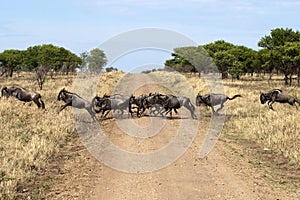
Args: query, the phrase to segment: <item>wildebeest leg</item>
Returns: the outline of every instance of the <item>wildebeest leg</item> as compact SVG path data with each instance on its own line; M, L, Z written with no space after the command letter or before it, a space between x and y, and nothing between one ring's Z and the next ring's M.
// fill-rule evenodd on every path
M111 110L103 110L102 113L101 117L102 119L106 117L110 111ZM107 111L106 113L104 112ZM104 113L105 113L105 114L104 115Z
M173 109L176 114L178 114L178 112L175 108Z
M218 113L218 111L222 109L224 106L224 104L221 104L221 107L217 109L216 113Z
M170 117L172 120L172 107L169 112L170 112ZM167 113L166 114L167 116Z
M61 106L59 112L60 112L68 106L71 106L72 104L72 102L70 102L66 103L66 104Z
M34 97L33 102L39 107L37 108L41 108L42 105L41 104L39 101L39 99L35 98Z
M276 101L271 101L271 103L269 105L269 109L274 110L272 106L272 104Z
M165 109L165 114L167 117L167 114L171 112L170 116L171 114L172 116L172 108L167 108L169 109Z
M197 119L197 117L194 112L195 110L195 108L190 102L184 105L184 107L186 107L190 112L191 116L193 119Z
M194 112L194 110L190 108L191 109L187 109L190 111L191 116L193 119L197 119L197 117Z
M214 106L212 104L211 108L214 115L215 113Z
M289 100L289 103L288 101L289 105L294 106L294 104L297 110L298 108L298 107L296 103L297 101L295 99Z
M91 116L94 122L95 120L96 122L95 112L93 112L93 110L89 107L85 109L89 112L89 113Z
M146 108L143 106L140 112L140 108L138 108L138 112L137 113L138 117L142 117L140 116L145 112Z
M44 109L45 109L45 105L43 101L40 99L41 104L41 108Z

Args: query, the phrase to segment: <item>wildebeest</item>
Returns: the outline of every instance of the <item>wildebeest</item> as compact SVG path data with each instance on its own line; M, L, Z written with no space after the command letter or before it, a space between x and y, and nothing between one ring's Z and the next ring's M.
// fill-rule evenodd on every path
M293 106L297 101L298 105L300 105L300 101L295 97L293 97L287 94L283 93L283 91L279 89L274 89L266 93L261 93L260 96L260 100L261 104L265 104L267 102L268 105L270 109L274 110L272 106L272 104L276 102L283 103L287 103Z
M131 108L133 104L136 105L137 109L137 116L140 117L144 113L146 109L148 109L150 113L150 115L155 115L161 114L162 116L162 102L158 101L160 100L155 97L160 94L156 93L150 93L147 95L143 94L137 97L133 96L133 95L131 96L129 101L130 105Z
M137 113L136 111L138 117L141 117L141 114L146 110L146 106L144 100L149 96L147 95L141 94L143 95L141 95L137 97L136 97L132 95L130 96L129 101L129 106L131 110L134 104L135 106L136 104L137 111Z
M2 88L1 92L1 96L4 97L14 97L21 101L26 102L34 101L33 102L39 107L37 108L45 109L45 105L41 98L42 98L40 94L36 92L18 86L6 87L6 86Z
M166 116L169 112L172 119L172 109L177 115L177 109L181 108L182 106L188 109L190 111L192 119L196 119L197 117L194 112L195 112L195 108L188 97L179 97L172 95L165 95L159 94L155 97L158 98L162 106L165 110L165 112Z
M58 95L57 100L59 101L61 100L65 102L65 104L61 106L59 112L60 112L67 107L70 106L80 109L86 109L91 116L94 121L96 120L95 114L96 114L94 110L93 109L92 104L88 101L79 96L78 94L67 91L64 87L63 89L61 89Z
M232 98L231 98L223 94L217 94L213 93L204 95L202 96L199 92L196 98L196 105L199 106L202 104L206 105L207 106L211 107L213 114L215 114L224 107L224 103L228 100L232 100L238 97L243 97L239 94L234 95ZM214 110L214 106L216 106L217 105L221 105L221 107L217 109L217 111Z
M119 115L123 115L124 111L128 109L129 114L133 114L132 113L129 101L130 97L125 95L115 94L113 95L104 95L103 97L95 96L92 101L92 106L95 112L98 113L102 112L101 118L105 118L107 115L111 110L115 111L117 110L121 111L121 114Z

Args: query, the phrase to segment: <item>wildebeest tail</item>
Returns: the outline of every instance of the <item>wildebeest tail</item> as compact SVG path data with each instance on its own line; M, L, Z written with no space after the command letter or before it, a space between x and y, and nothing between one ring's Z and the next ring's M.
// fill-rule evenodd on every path
M228 100L232 100L238 97L243 97L239 94L237 94L232 97L233 98L227 97Z

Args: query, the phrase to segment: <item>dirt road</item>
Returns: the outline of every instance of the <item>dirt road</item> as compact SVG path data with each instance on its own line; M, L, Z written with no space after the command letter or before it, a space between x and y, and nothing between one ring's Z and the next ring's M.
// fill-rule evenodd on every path
M52 192L48 194L47 199L69 199L132 200L147 199L151 200L160 199L160 200L169 199L179 200L186 199L196 200L201 199L216 199L229 200L248 199L252 200L261 199L298 199L294 194L289 194L287 191L272 187L261 177L261 169L255 169L249 164L248 159L242 156L242 150L237 146L234 151L230 148L231 142L227 140L221 135L220 139L215 147L206 159L199 159L199 151L207 132L207 128L211 118L207 116L200 116L197 134L182 156L162 169L145 173L128 173L123 170L113 169L96 160L85 148L78 138L76 143L70 144L70 149L77 145L78 149L73 151L74 155L62 164L60 166L62 172L56 185L52 188ZM147 138L134 137L125 132L119 125L119 120L113 119L108 119L101 122L101 127L107 137L112 143L125 151L131 152L144 153L158 151L171 142L176 136L176 131L181 123L186 124L192 120L189 115L186 113L181 116L174 119L159 118L163 123L163 128L156 134ZM139 94L162 90L159 86L148 84L141 87L135 90L134 94ZM140 127L148 127L152 122L148 115L143 117L133 119L133 123ZM136 163L125 162L120 166L130 166ZM126 124L128 119L119 119Z

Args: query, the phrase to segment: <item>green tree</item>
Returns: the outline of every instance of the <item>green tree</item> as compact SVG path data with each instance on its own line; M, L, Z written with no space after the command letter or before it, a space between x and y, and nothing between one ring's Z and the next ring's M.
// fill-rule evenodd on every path
M296 67L293 64L292 60L294 60L294 55L288 55L288 52L287 48L289 48L286 43L290 43L299 42L300 40L300 32L298 31L294 31L291 29L285 28L287 29L280 28L279 28L271 30L270 35L262 37L258 43L258 46L268 50L270 52L266 53L265 51L266 58L268 58L264 61L266 62L268 66L271 66L275 68L284 74L285 85L292 84L292 75L297 72L295 71Z
M213 62L209 55L206 51L202 46L194 47L195 46L191 46L189 47L185 47L175 48L173 53L172 54L173 58L165 62L166 67L175 69L176 71L183 72L190 72L194 73L199 72L205 72L212 71L212 68L213 69L211 65Z
M86 59L88 63L88 69L92 72L98 72L102 71L104 65L105 66L107 63L107 59L105 54L104 51L97 48L93 49L92 49L89 54L86 58Z
M222 78L223 79L229 78L228 77L228 68L232 65L235 60L234 56L228 52L233 48L234 48L234 45L230 43L223 40L218 40L214 42L207 44L203 46L204 48L212 58L217 67L217 68L220 74L221 72Z
M12 77L14 71L21 67L23 60L23 56L24 52L23 51L11 49L12 50L6 50L1 53L0 54L0 60L1 64L8 73L9 77Z
M81 53L80 52L80 57L82 61L82 63L80 69L81 71L85 70L89 67L87 65L88 63L87 58L89 54L87 53L89 52L85 51Z
M227 42L223 40L218 40L212 43L207 44L203 46L204 48L209 54L213 59L215 54L216 53L222 51L226 51L231 49L235 46L231 43Z
M228 70L233 64L233 63L238 60L231 54L227 51L219 51L214 54L214 61L217 66L219 71L222 75L222 79L224 79L228 78Z
M68 75L68 72L73 70L81 65L81 59L73 53L66 49L62 47L58 47L51 44L43 44L45 45L40 45L29 47L27 49L24 58L24 65L29 69L35 71L36 75L36 79L38 83L40 89L42 89L48 72L51 70L52 71L64 70Z

